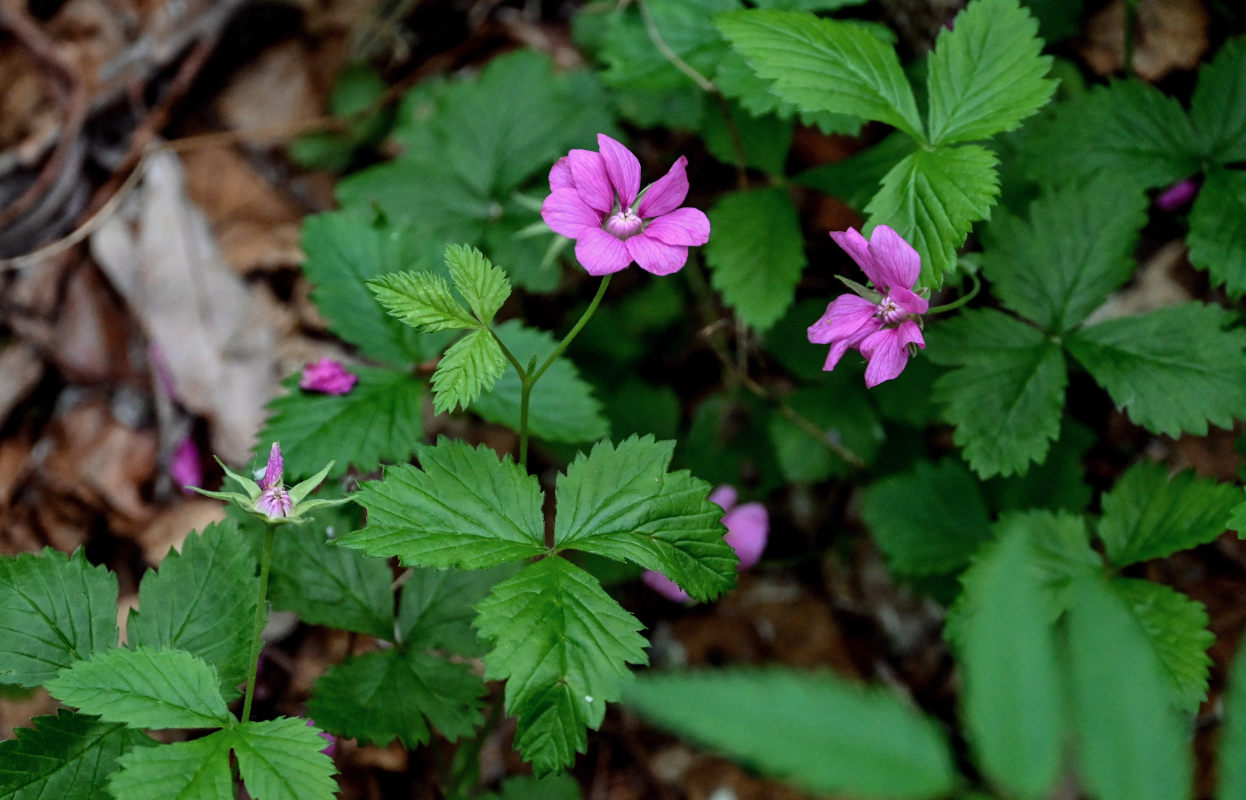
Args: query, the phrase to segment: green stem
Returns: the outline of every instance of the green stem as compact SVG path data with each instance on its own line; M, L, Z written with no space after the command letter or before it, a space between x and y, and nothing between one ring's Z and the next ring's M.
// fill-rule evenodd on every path
M249 721L258 669L258 660L264 626L266 619L266 598L268 582L276 531L276 526L272 524L266 525L264 545L260 568L260 574L256 613L252 630L249 665L249 673L241 719L243 723Z
M925 316L943 313L954 310L966 304L976 297L981 288L981 282L976 273L970 272L968 274L973 283L973 285L969 292L956 300L946 304L929 308Z

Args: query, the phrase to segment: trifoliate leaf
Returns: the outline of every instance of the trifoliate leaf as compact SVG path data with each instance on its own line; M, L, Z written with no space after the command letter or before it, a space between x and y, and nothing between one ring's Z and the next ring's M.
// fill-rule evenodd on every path
M917 463L912 471L882 479L869 485L864 492L861 513L892 569L901 574L932 574L953 572L961 568L991 535L990 519L975 480L954 458L946 458L937 465L922 461Z
M609 436L609 424L602 414L601 404L594 395L592 386L582 378L576 366L565 356L560 356L540 378L531 391L528 424L530 434L535 438L551 442L577 442L597 440ZM521 409L521 385L517 372L507 369L491 390L484 392L471 404L471 409L485 420L518 429ZM513 319L498 326L495 332L519 362L526 367L531 359L536 358L538 366L557 348L557 341L549 333L525 327Z
M745 323L764 331L783 315L792 302L795 287L806 262L800 223L790 196L785 189L776 187L739 191L724 195L708 213L716 234L706 246L705 259L711 270L711 283Z
M1224 697L1224 719L1220 736L1218 755L1219 790L1216 796L1228 800L1239 800L1246 797L1246 648L1239 647L1228 672L1228 685Z
M1014 129L1025 119L1047 103L1055 89L1055 82L1045 78L1051 64L1051 57L1041 55L1043 41L1037 37L1038 23L1014 0L975 0L955 18L953 27L941 31L928 65L929 121L931 143L944 144L982 139Z
M270 442L282 442L285 461L285 475L290 478L309 476L329 462L335 462L328 477L339 477L352 466L364 473L375 470L381 462L401 462L407 460L422 437L422 408L424 383L407 371L352 366L349 370L359 378L358 383L344 396L308 392L297 388L300 376L296 374L282 382L288 393L273 400L268 407L270 415L263 432L257 439L256 461L261 464Z
M484 392L493 388L508 366L508 362L493 334L486 330L474 330L452 345L442 357L432 377L435 412L440 413L451 411L457 406L465 408L470 405Z
M1045 192L1029 207L1028 219L1024 221L1005 213L997 215L986 229L982 269L991 282L992 290L1006 307L1052 333L1063 333L1075 327L1133 274L1136 264L1131 256L1141 228L1146 221L1146 196L1129 188L1128 178L1105 173L1094 179Z
M254 618L258 581L255 575L256 561L243 536L234 524L227 522L208 525L199 535L193 533L185 539L180 554L172 549L160 564L159 570L145 573L139 588L139 610L131 613L127 625L127 641L131 646L184 651L201 658L215 669L226 692L231 694L237 685L245 681L249 670L249 630Z
M418 447L419 468L407 465L387 467L382 480L363 482L356 498L368 510L367 527L338 539L340 546L361 550L372 557L397 557L405 565L480 569L545 553L541 492L537 480L509 458L501 459L483 444L474 449L466 443L442 438L437 444Z
M0 558L0 604L5 620L0 629L0 682L30 687L42 685L65 667L115 647L118 642L116 611L118 586L116 577L104 567L89 565L81 549L69 556L46 547L41 555L29 554Z
M729 669L694 673L646 673L624 693L626 705L666 729L732 757L768 776L783 779L813 792L855 797L936 798L949 793L957 780L950 751L938 726L914 709L911 703L889 691L859 686L823 672L806 673L774 668L766 670Z
M1246 172L1238 170L1214 169L1209 172L1190 213L1188 238L1189 258L1194 266L1207 271L1213 284L1222 285L1228 294L1238 297L1246 292Z
M229 722L231 716L221 695L220 684L215 669L204 660L183 650L115 649L86 661L78 662L45 684L48 692L65 704L79 708L85 713L96 715L108 722L120 722L132 727L153 729L218 727Z
M1239 36L1226 42L1220 49L1211 64L1200 69L1198 81L1191 99L1190 118L1202 140L1204 156L1216 163L1223 164L1246 160L1246 84L1240 79L1246 72L1246 37Z
M486 326L490 324L498 311L511 293L510 283L503 271L494 265L476 248L463 245L450 245L446 247L445 261L455 287L467 302L476 318Z
M559 556L553 556L529 565L513 577L493 587L492 592L478 604L477 626L482 636L494 641L494 648L485 658L487 680L506 679L506 710L519 718L514 744L539 776L571 765L576 753L586 749L586 728L596 729L601 723L607 702L617 700L623 685L633 677L627 665L647 663L640 623L604 592L597 580Z
M1054 120L1036 132L1029 151L1032 155L1027 172L1041 183L1058 186L1102 171L1130 178L1139 189L1172 183L1198 171L1200 144L1187 116L1178 101L1150 85L1137 80L1113 82L1110 86L1093 89L1059 108Z
M389 566L383 559L369 558L358 552L335 546L327 534L341 535L351 530L355 515L339 510L317 516L313 523L291 527L280 534L275 541L270 590L273 606L278 609L295 611L307 622L348 630L390 640L394 638L394 600L391 585L393 577Z
M457 664L416 649L390 648L352 657L332 667L315 683L307 712L318 724L337 735L386 746L397 738L410 750L427 743L430 738L430 724L442 736L450 741L469 734L480 721L481 698L485 693L485 685L466 664Z
M1064 741L1063 690L1048 602L1035 562L1029 530L1018 525L996 542L963 574L965 614L959 658L963 673L964 690L962 710L970 743L984 772L1010 796L1025 798L1048 798L1062 767Z
M1101 575L1092 575L1074 581L1069 614L1067 654L1072 691L1073 746L1080 781L1089 794L1102 800L1179 800L1189 796L1191 781L1190 749L1187 721L1172 706L1172 692L1161 662L1126 601L1115 592Z
M1161 464L1143 461L1131 467L1101 499L1103 514L1098 527L1098 534L1105 546L1105 552L1110 563L1118 567L1165 556L1211 541L1224 532L1228 518L1240 499L1240 488L1210 479L1200 479L1190 470L1169 478L1167 469Z
M0 741L0 798L7 800L35 800L52 797L109 800L104 783L117 766L117 758L127 751L154 744L148 737L121 724L104 722L93 716L76 714L62 708L57 716L33 717L33 727L18 727L13 730L16 738Z
M543 778L536 778L525 776L512 777L504 780L500 788L500 793L491 793L481 796L480 800L581 800L582 796L579 785L571 776L564 774L557 774Z
M773 93L805 112L831 111L888 123L922 141L925 133L912 90L902 70L894 48L857 24L815 17L804 12L752 9L721 14L715 21L722 33L764 79L773 81Z
M319 730L302 719L282 717L274 720L259 722L251 721L234 726L229 732L239 771L249 795L256 800L333 800L338 788L332 776L336 772L332 759L321 751L326 746Z
M1113 590L1126 600L1149 639L1171 683L1170 687L1176 707L1189 714L1196 713L1200 704L1206 699L1211 660L1207 651L1216 638L1208 629L1208 615L1203 605L1171 587L1146 580L1117 577L1110 582Z
M944 274L956 266L956 252L963 243L974 222L988 218L999 191L996 155L977 144L917 151L904 158L883 177L880 190L864 210L869 217L869 227L887 223L918 251L923 261L919 285L932 288L941 287Z
M510 563L484 570L474 570L414 568L403 583L398 612L398 625L401 644L406 647L439 649L466 656L482 656L486 649L478 639L472 623L476 616L475 605L493 585L513 575L518 570L519 564Z
M383 275L373 279L367 284L374 297L393 317L424 332L477 329L481 325L454 297L449 282L440 275L429 272L402 271Z
M999 475L1024 474L1032 462L1042 462L1059 432L1067 374L1060 348L1038 330L994 309L971 310L932 329L927 333L927 355L937 363L957 367L935 381L935 399L943 405L943 419L956 426L954 438L968 464L983 478Z
M313 285L312 298L335 334L358 347L363 354L378 361L397 366L422 361L435 355L443 340L422 336L389 315L376 301L365 285L366 281L392 272L422 268L419 239L408 227L375 221L375 214L364 210L325 213L307 217L302 226L301 249L307 255L302 269Z
M1187 303L1137 316L1114 319L1074 332L1066 340L1066 347L1134 422L1152 432L1175 436L1183 433L1206 434L1209 424L1227 428L1246 415L1246 331L1239 328L1222 330L1233 321L1233 315L1220 308L1199 303Z
M555 549L575 548L660 571L680 585L693 599L706 600L718 596L734 584L738 559L723 537L722 508L707 499L712 487L685 470L668 472L675 442L658 442L648 436L629 438L618 445L599 441L587 456L581 453L557 480L557 509L554 532Z
M109 790L114 798L129 800L233 800L235 793L230 766L231 731L223 730L199 739L131 750L119 759L120 768L109 778Z

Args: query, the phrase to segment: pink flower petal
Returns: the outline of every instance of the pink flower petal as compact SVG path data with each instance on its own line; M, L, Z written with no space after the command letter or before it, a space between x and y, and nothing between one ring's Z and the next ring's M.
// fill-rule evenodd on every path
M730 511L735 505L737 500L737 493L734 487L728 484L725 484L713 490L708 497L709 501L718 505L726 512Z
M769 529L768 512L764 505L754 502L741 505L727 512L723 518L723 523L728 529L725 539L734 549L739 559L739 570L748 569L759 561L767 542Z
M869 251L869 243L859 231L851 227L844 231L830 231L831 238L852 258L871 281L878 283L872 257Z
M1156 206L1163 211L1172 212L1189 203L1197 194L1200 188L1198 183L1192 179L1185 179L1173 185L1158 196L1155 201Z
M601 155L592 151L575 149L570 151L567 157L575 185L575 189L586 204L592 208L604 214L610 212L614 206L615 196Z
M929 301L909 289L902 287L892 287L889 292L889 296L899 309L906 314L925 314L929 307Z
M907 320L895 329L884 329L868 336L860 345L861 352L869 361L865 374L865 384L870 388L900 375L906 367L909 356L908 344L917 344L924 348L924 341L919 327L912 320Z
M869 243L869 249L877 274L869 277L884 291L897 287L912 289L920 274L920 257L916 250L893 229L885 225L879 225L873 230Z
M586 204L577 190L573 188L564 188L553 191L542 204L541 215L548 226L557 233L570 238L579 238L585 228L600 228L604 215Z
M861 338L879 328L881 324L875 317L877 306L865 299L852 294L845 294L839 296L829 304L823 316L806 330L808 339L813 344L827 344L841 339L850 338L863 328L869 327Z
M680 156L665 175L648 187L635 213L646 219L659 217L674 210L682 205L689 189L689 183L686 173L687 158Z
M203 486L203 473L200 453L192 436L187 436L178 443L171 455L169 466L169 473L176 484L180 487ZM183 488L184 492L191 493L191 489Z
M678 585L661 573L651 570L647 570L642 577L643 582L650 588L673 602L680 603L687 602L690 598Z
M299 383L300 389L332 395L344 395L350 392L358 381L358 377L346 370L342 364L330 358L322 358L315 362L306 365L301 376Z
M627 147L605 134L598 134L599 149L610 181L620 200L620 205L622 209L630 208L639 191L641 170L639 161Z
M627 251L642 269L659 276L669 275L681 269L686 264L688 250L686 246L664 244L650 237L645 233L641 233L626 240Z
M703 245L708 241L710 233L710 222L703 212L695 208L683 207L662 215L649 222L644 231L646 235L662 243L670 245L693 246Z
M620 271L631 263L632 257L623 241L599 229L586 228L581 231L575 248L576 258L590 275L600 276Z
M549 174L549 182L551 191L556 191L560 189L568 188L575 189L574 179L570 167L568 157L564 156L559 159L552 167Z
M278 442L272 442L264 476L259 483L261 489L268 490L281 485L283 474L283 459L281 450Z
M292 508L293 502L288 492L278 485L264 491L256 501L256 508L270 518L283 518L287 516Z

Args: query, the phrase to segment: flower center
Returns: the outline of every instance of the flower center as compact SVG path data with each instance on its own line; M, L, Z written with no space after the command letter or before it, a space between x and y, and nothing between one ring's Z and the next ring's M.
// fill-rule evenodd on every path
M627 239L641 232L644 226L644 221L629 208L620 210L607 218L604 224L604 229L609 233L620 239Z
M894 300L888 296L884 296L878 304L875 314L887 325L896 325L903 321L907 315L898 307Z
M278 485L264 491L256 501L256 508L270 518L283 518L287 516L292 508L292 499L288 493L282 486Z

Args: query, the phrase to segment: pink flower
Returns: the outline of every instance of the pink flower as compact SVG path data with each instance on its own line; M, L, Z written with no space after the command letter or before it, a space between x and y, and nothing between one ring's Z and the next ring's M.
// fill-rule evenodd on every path
M300 388L309 391L333 395L343 395L349 393L358 381L358 377L347 371L341 363L326 357L305 366L299 382Z
M865 374L865 385L872 387L896 377L904 370L914 345L924 349L925 345L920 326L920 316L928 310L928 301L914 292L913 288L920 274L920 255L898 234L887 225L878 225L868 241L854 228L829 234L856 262L875 286L875 291L846 282L857 293L841 295L831 302L823 316L807 329L810 343L832 345L823 369L831 371L848 349L858 349L869 362Z
M275 441L271 447L269 457L264 475L259 484L261 493L255 504L255 508L270 518L284 518L289 514L293 504L292 499L282 483L283 473L283 459L279 444Z
M1193 179L1185 179L1173 185L1159 195L1154 202L1160 210L1167 212L1175 211L1192 201L1199 191L1199 183Z
M769 527L767 511L763 504L757 502L736 506L737 494L733 486L723 485L710 494L709 500L724 508L722 520L727 529L724 539L735 551L739 559L738 570L748 569L759 561L766 544ZM685 602L690 598L677 584L659 572L648 569L641 578L646 585L673 602Z
M710 233L709 219L700 210L680 206L687 194L686 158L680 156L667 174L640 193L640 164L635 155L622 144L603 134L598 134L599 152L576 149L557 161L549 173L551 194L542 204L542 218L557 233L576 240L575 256L590 275L599 276L620 271L634 261L643 269L658 276L678 272L686 262L689 246L706 244Z
M185 493L189 493L194 490L189 488L203 483L203 473L200 454L193 437L188 435L180 441L171 454L169 469L169 474L178 485L182 486Z
M335 754L336 750L336 738L331 734L322 730L318 730L318 735L328 743L320 752L332 758ZM306 720L306 726L316 728L316 724L314 720L310 718Z

